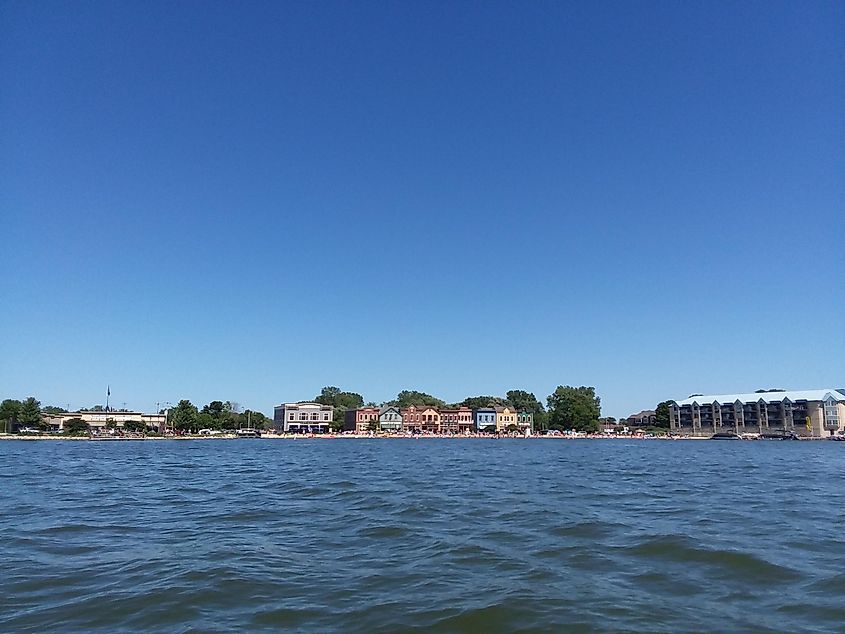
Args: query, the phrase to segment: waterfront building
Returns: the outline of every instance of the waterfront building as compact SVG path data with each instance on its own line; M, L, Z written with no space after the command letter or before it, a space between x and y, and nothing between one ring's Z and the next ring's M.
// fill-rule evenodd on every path
M409 431L421 431L420 411L414 406L409 406L409 407L401 409L402 425L404 430Z
M437 408L429 406L410 406L402 410L402 421L404 429L419 432L431 432L435 433L439 432L440 426L440 414Z
M516 410L509 406L495 406L494 408L496 413L495 424L497 432L506 430L508 426L516 425L517 414Z
M492 407L477 408L474 413L475 430L479 432L490 431L496 431L496 408Z
M696 395L670 404L670 427L673 432L690 435L711 435L718 432L748 433L791 432L800 436L817 437L832 435L842 430L845 419L845 391L834 389L819 389L815 390L765 392L721 395Z
M422 426L422 432L439 433L441 424L441 416L439 411L437 408L425 406L419 408Z
M379 409L379 418L380 428L385 431L400 431L402 428L402 415L398 407L392 406L385 406Z
M149 428L161 433L166 429L166 414L147 414L140 412L116 411L93 411L83 410L74 412L66 412L55 414L43 415L44 422L49 426L50 431L57 432L63 432L66 421L76 418L80 419L87 423L90 430L96 433L105 429L113 422L116 429L123 429L126 422L142 422Z
M441 423L441 431L447 433L462 434L473 429L473 410L467 407L460 407L456 408L448 408L440 409Z
M516 424L524 431L526 429L533 431L533 412L526 411L522 411L517 413L517 420Z
M380 412L379 407L364 407L360 408L347 410L345 413L344 430L351 431L358 433L366 433L379 424Z
M646 427L655 425L656 421L656 410L643 410L638 413L631 415L625 419L621 419L619 422L620 425L627 425L633 427Z
M327 433L330 429L330 425L332 421L333 410L332 406L311 402L282 403L274 408L274 426L277 431L288 433Z

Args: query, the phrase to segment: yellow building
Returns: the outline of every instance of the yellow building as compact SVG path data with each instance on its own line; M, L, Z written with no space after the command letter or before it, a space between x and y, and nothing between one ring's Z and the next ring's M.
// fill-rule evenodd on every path
M495 406L496 416L496 430L500 432L506 430L509 425L518 425L516 410L508 406Z

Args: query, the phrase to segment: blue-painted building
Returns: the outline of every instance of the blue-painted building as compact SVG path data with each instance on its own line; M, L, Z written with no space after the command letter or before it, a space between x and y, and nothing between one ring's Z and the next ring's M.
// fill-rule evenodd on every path
M492 407L474 409L474 422L476 431L482 432L485 431L495 431L496 427L496 409Z

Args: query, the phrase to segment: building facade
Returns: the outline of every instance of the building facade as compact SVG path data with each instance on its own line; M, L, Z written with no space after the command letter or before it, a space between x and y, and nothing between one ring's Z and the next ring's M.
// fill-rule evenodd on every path
M505 431L510 426L515 426L517 423L517 413L515 409L509 406L496 406L494 409L496 413L496 417L495 421L496 431Z
M619 422L620 425L628 425L634 427L646 427L655 425L656 421L656 414L655 410L644 410L631 415L625 419L621 419Z
M298 402L296 403L284 403L274 408L274 426L277 431L285 433L325 433L329 432L333 414L332 406L311 402Z
M373 427L378 427L380 423L380 411L378 407L362 407L364 408L352 409L345 411L344 431L354 431L357 433L366 433L372 430Z
M517 425L523 430L527 429L533 431L534 428L533 413L534 412L522 411L517 413Z
M87 423L91 431L96 433L106 428L113 422L116 429L122 429L127 422L143 422L148 429L152 429L159 433L163 433L166 429L167 414L147 414L139 412L101 411L78 411L76 412L66 412L58 414L44 415L44 421L49 427L51 431L60 432L64 431L64 425L68 420L76 418L80 419Z
M483 408L477 408L474 412L474 416L475 430L479 432L490 431L496 431L496 409L493 407L487 407Z
M445 408L440 410L441 422L441 432L446 433L461 434L472 431L474 425L473 416L473 410L467 407L460 407L456 408Z
M696 395L670 405L670 427L673 432L688 435L710 435L721 432L748 433L786 432L809 437L823 437L842 431L845 418L845 392L834 389L766 392L724 395Z
M402 417L403 429L418 433L425 432L438 433L440 428L440 413L437 408L426 406L410 406L402 410Z
M385 431L396 432L402 430L402 414L398 408L393 406L386 406L379 409L379 418L380 428Z

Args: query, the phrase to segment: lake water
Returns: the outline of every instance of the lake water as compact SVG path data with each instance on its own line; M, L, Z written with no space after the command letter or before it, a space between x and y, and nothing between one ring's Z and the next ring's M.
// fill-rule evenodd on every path
M208 631L296 629L316 632L398 630L501 632L524 630L613 631L841 631L845 625L845 442L696 442L556 440L341 440L290 441L0 442L0 631Z

